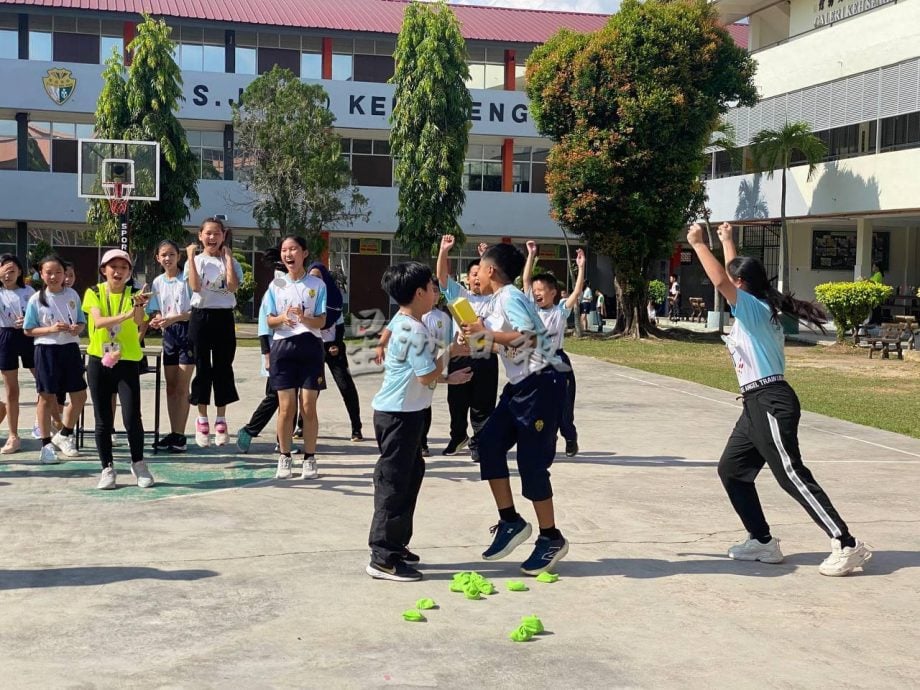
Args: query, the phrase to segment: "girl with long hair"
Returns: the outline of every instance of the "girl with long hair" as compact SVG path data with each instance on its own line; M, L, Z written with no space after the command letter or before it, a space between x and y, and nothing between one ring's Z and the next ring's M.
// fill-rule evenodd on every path
M5 455L20 451L21 442L18 432L20 389L18 370L21 365L34 373L34 341L24 333L23 326L26 305L35 291L24 283L22 264L16 256L4 253L0 258L0 371L6 392L6 406L10 433L0 452Z
M689 229L687 240L699 258L708 277L731 306L735 321L730 333L724 339L733 359L742 395L743 409L719 461L718 472L733 507L748 532L748 539L730 548L728 554L731 559L780 564L783 559L778 540L774 538L764 515L754 481L764 465L768 465L782 488L801 504L811 517L831 538L832 553L818 566L820 574L843 577L872 558L870 550L853 536L824 491L802 460L799 448L798 429L801 414L800 403L793 389L785 380L784 337L779 317L785 314L812 324L823 330L828 318L818 306L779 292L770 283L763 265L755 257L737 257L730 224L724 223L717 228L725 256L725 268L720 264L704 241L704 231L698 223Z

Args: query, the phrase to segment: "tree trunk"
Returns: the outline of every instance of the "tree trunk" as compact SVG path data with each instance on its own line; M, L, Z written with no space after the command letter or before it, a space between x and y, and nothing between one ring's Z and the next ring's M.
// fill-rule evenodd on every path
M631 280L624 279L617 275L614 280L614 285L617 298L617 319L613 334L626 337L641 338L648 336L650 324L648 319L647 306L648 296L647 281L644 276Z
M778 290L781 292L789 292L789 281L790 277L789 264L789 242L787 225L786 220L786 202L787 186L786 167L782 169L781 186L781 225L780 240L779 281Z

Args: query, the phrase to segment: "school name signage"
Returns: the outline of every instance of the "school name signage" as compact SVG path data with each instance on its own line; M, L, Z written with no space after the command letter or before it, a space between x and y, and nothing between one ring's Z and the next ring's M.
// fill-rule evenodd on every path
M26 111L95 112L97 99L102 87L101 73L104 66L19 60L0 60L0 107ZM389 120L394 104L394 86L387 84L334 81L319 81L328 94L328 106L336 118L336 127L343 128L390 130ZM240 102L243 92L254 76L220 73L185 72L183 89L185 98L178 115L183 119L231 122L233 104ZM476 134L512 137L537 137L526 95L522 92L498 90L473 90L472 132ZM59 79L55 81L53 90L49 90L49 75L62 75L66 71L67 85L58 86Z
M858 0L852 1L836 0L820 0L816 3L814 23L814 28L825 26L888 4L895 4L898 0Z

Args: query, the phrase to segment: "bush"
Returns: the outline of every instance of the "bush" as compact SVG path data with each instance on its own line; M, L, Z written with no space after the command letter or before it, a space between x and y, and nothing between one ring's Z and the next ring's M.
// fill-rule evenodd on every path
M816 286L814 294L832 316L836 326L837 342L843 343L846 330L855 330L857 326L868 318L874 308L878 307L893 294L893 287L864 280L855 282L838 282L826 283Z
M659 305L665 302L667 292L667 287L661 280L651 280L648 285L648 299L655 305Z

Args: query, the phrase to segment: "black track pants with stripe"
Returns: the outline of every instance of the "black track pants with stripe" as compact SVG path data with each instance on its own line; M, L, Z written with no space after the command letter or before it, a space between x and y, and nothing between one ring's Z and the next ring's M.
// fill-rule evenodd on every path
M719 463L718 472L735 510L752 537L765 537L771 533L764 515L754 482L765 463L769 466L781 487L801 504L817 524L831 537L849 537L848 529L829 499L808 468L803 464L799 449L797 432L801 414L800 403L793 389L785 382L778 382L747 393L743 399L744 409L728 441Z

